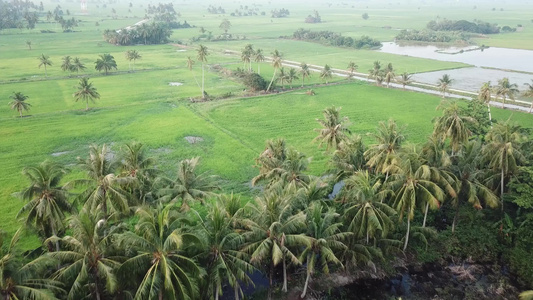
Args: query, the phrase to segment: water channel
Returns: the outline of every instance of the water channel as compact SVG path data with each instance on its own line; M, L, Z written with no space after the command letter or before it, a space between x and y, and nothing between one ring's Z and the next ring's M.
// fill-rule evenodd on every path
M508 77L511 83L516 83L521 91L525 89L524 83L531 83L533 78L533 51L529 50L491 47L481 50L471 46L463 48L452 47L448 48L441 48L431 45L420 46L416 45L403 46L393 42L385 42L379 51L394 54L453 62L458 62L473 65L473 67L424 73L420 73L413 76L414 81L430 84L436 84L438 79L444 74L449 74L454 81L452 87L456 89L476 92L484 82L490 81L495 85L500 78ZM523 72L529 72L529 74Z

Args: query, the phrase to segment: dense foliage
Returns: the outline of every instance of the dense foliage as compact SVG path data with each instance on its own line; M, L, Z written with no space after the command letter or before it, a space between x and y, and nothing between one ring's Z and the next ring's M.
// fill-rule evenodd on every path
M444 19L446 20L434 21L434 20L429 22L426 27L431 30L438 31L460 31L473 33L488 34L496 34L500 32L500 29L497 24L492 24L478 20L471 22L464 20L456 20L458 21Z
M288 17L290 15L290 11L288 9L282 8L280 9L275 9L271 11L271 17L274 18L279 18Z
M358 49L373 49L380 48L382 45L380 41L372 38L368 36L363 36L359 39L350 37L345 37L340 34L330 31L312 31L308 29L301 28L294 32L292 38L299 40L313 41L328 45L343 47L348 47Z
M104 40L112 44L121 45L144 44L160 44L168 42L168 40L172 32L171 28L165 23L160 22L158 23L152 22L151 24L143 23L139 26L127 29L127 28L116 30L105 30L103 34ZM177 24L181 27L187 28L191 26L186 22L183 24Z
M0 30L10 28L17 28L22 29L24 28L33 29L38 21L39 16L38 12L42 11L42 2L40 6L36 6L33 2L29 1L21 1L17 0L13 1L8 1L0 0Z
M431 30L402 30L395 38L396 40L403 41L409 41L432 42L441 42L445 43L457 41L464 41L469 38L464 33L458 32L439 32Z
M482 130L467 124L476 123L472 116L487 120L487 114L444 101L440 107L442 115L434 120L434 132L425 145L405 145L404 128L392 120L381 122L373 134L374 144L365 145L360 136L351 133L349 119L340 115L341 108L327 107L318 121L316 141L329 153L331 170L320 176L310 175L307 169L310 159L281 139L267 140L265 150L256 157L257 174L251 182L260 186L253 201L244 204L238 195L219 193L220 178L198 171L199 158L177 161L175 174L163 174L141 143L132 143L113 150L106 146L92 145L88 158L78 158L78 165L86 176L63 183L67 171L62 166L47 162L24 170L29 185L18 196L28 202L18 215L25 220L26 228L35 231L43 240L42 255L30 262L14 250L19 232L9 247L1 248L7 253L0 267L5 279L11 282L10 299L27 297L31 291L36 299L112 299L135 295L136 299L216 299L227 292L241 300L244 286L252 284L251 273L261 272L270 279L268 297L278 299L290 289L306 295L310 286L320 295L314 279L342 270L365 277L391 272L390 261L406 258L402 251L418 255L420 260L431 261L439 257L494 261L505 255L524 283L533 284L529 252L533 215L531 200L523 197L530 193L532 146L524 129L505 123L495 123L490 129L486 122L480 123ZM342 181L343 185L338 194L331 194L333 185ZM242 76L261 76L241 70ZM501 165L502 161L514 161L514 165ZM431 226L441 229L438 234ZM468 128L476 128L476 135ZM70 215L65 223L64 215Z

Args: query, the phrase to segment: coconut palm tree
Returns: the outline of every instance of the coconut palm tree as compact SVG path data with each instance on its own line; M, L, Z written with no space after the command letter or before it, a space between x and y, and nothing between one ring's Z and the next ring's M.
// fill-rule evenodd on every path
M404 91L406 89L406 85L410 85L413 81L412 80L412 74L410 74L406 72L403 73L395 80L402 85Z
M437 85L439 89L442 93L442 98L445 98L446 94L446 92L448 92L450 86L453 82L453 80L448 74L444 74L441 78L438 79Z
M40 63L38 64L39 68L42 66L44 66L45 72L45 77L47 77L47 66L52 66L52 62L49 57L48 55L40 54L42 55L38 57Z
M121 149L119 156L120 166L118 167L121 177L130 177L134 179L131 185L125 187L131 196L134 196L138 202L144 204L148 200L152 200L155 198L154 191L154 185L155 177L158 171L155 167L155 160L151 157L147 157L146 153L146 149L142 143L136 142L131 142L133 143L126 144Z
M353 78L354 74L354 72L356 72L358 68L358 66L355 62L351 61L350 61L347 67L347 70L350 72L349 77L349 78Z
M324 119L315 119L322 127L322 128L313 129L320 134L313 141L320 141L319 148L324 142L326 145L326 152L331 148L337 149L340 142L346 138L346 134L349 133L348 126L350 125L348 117L341 117L340 114L341 107L337 108L334 105L323 110Z
M496 97L501 97L502 101L502 108L505 108L505 102L506 98L508 98L513 100L515 99L515 95L519 92L517 84L513 83L513 84L510 83L508 78L506 77L499 80L498 79L498 84L495 88L495 91Z
M489 163L489 167L496 173L494 177L499 175L500 183L500 198L503 200L505 181L514 173L516 173L521 162L525 161L525 156L522 152L520 145L526 139L519 126L512 125L508 122L503 123L497 123L489 131L486 138L486 145L483 152L486 158ZM503 209L503 201L502 202L502 211Z
M142 275L142 282L135 284L137 287L135 299L170 299L174 300L181 299L197 299L199 294L197 280L203 276L203 272L194 260L186 252L187 248L200 247L200 241L194 233L182 228L182 218L173 208L173 204L165 207L159 206L152 210L148 208L138 208L135 214L139 219L134 232L128 231L118 237L119 245L132 250L134 254L120 266L119 273L126 279L132 275Z
M114 58L111 54L107 53L105 54L99 55L99 57L95 62L95 68L96 70L101 72L103 70L105 73L105 75L108 75L108 71L112 70L113 69L117 70L117 64Z
M129 61L129 68L131 71L131 61L133 61L133 72L135 69L135 64L136 60L141 59L142 57L137 50L128 50L125 52L125 56L128 61Z
M496 208L500 205L500 201L490 188L487 187L483 182L486 176L486 170L479 167L483 164L482 146L480 141L474 140L465 144L460 154L455 159L455 163L449 167L459 182L457 189L458 197L452 198L452 205L455 207L456 211L452 225L452 233L455 231L459 210L461 200L466 201L476 209L483 209L483 204L492 208Z
M241 283L247 284L254 284L249 276L256 270L249 262L249 255L239 250L245 242L244 237L236 230L235 225L239 224L239 219L236 215L240 208L240 202L238 197L223 197L223 199L210 206L206 217L201 219L199 235L204 239L202 252L200 255L207 263L206 271L207 269L208 294L214 295L215 300L217 300L222 293L222 286L227 281L234 289L236 300L243 295L241 287ZM237 211L232 210L234 205L238 205Z
M456 154L460 149L469 139L472 135L472 132L468 129L468 125L478 123L474 118L464 115L457 102L453 101L451 102L442 102L437 108L438 110L443 109L443 115L434 119L434 127L433 136L442 140L450 139L450 145L452 149L452 156Z
M60 241L63 248L61 251L53 252L48 253L48 256L59 261L61 266L54 275L54 279L58 280L66 284L68 291L67 299L81 299L88 298L100 300L105 299L113 294L117 287L116 271L119 267L120 263L108 254L112 244L111 238L118 228L108 226L106 218L100 218L101 214L92 214L83 209L79 214L70 216L68 220L71 234L62 238L54 237L49 238L48 241L53 242Z
M533 81L532 79L532 83L525 83L523 84L527 87L526 91L524 91L522 95L525 96L523 97L533 98L533 85ZM533 99L530 107L529 112L530 114L533 110Z
M369 244L371 238L377 239L377 237L386 238L388 234L389 230L393 228L393 221L390 219L396 214L395 210L383 202L386 193L380 191L381 185L380 180L372 183L368 171L360 171L345 179L345 185L337 197L342 198L346 198L348 206L345 211L345 219L349 223L348 230L354 233L356 238L365 238L367 244Z
M257 73L260 74L260 63L264 62L265 58L262 49L258 49L254 52L253 56L254 58L254 62L258 63L257 64L257 66L258 70Z
M189 56L188 55L186 63L186 67L192 72L193 76L194 79L197 85L200 89L201 91L201 87L200 84L199 84L194 72L193 71L193 67L195 63L195 61Z
M21 265L22 257L21 258L22 251L17 247L22 231L20 228L13 236L8 244L4 233L0 231L0 290L2 299L5 300L31 299L36 300L54 300L64 292L60 287L60 282L48 279L40 279L39 277L43 276L45 267L52 267L51 265L47 265L44 259L25 265Z
M277 77L277 81L279 82L283 90L284 86L284 84L287 80L288 81L287 73L286 73L284 68L282 67L281 66L279 73Z
M287 74L287 82L289 83L291 90L292 88L292 82L299 79L298 74L297 76L298 72L293 68L291 68Z
M291 203L292 195L279 186L264 192L262 196L257 198L253 204L248 205L247 209L250 211L251 217L244 222L249 231L245 233L245 237L249 242L244 246L243 251L251 255L250 263L267 263L269 276L269 288L268 299L271 299L271 294L273 279L274 268L281 262L283 266L283 286L282 291L287 292L286 266L287 260L294 264L299 265L300 263L292 247L304 246L308 244L308 238L302 234L305 230L305 215L302 211L294 215Z
M231 22L227 19L222 19L224 20L220 23L219 28L223 30L225 34L226 35L228 31L231 27L232 26Z
M267 89L267 91L270 91L270 89L274 80L275 79L277 70L281 68L282 66L282 55L278 50L274 50L272 53L272 65L274 69L274 71L273 76L269 85Z
M436 209L444 199L444 193L437 183L441 179L438 170L429 166L415 150L408 150L401 158L392 175L388 184L389 189L394 192L393 203L393 207L398 211L400 221L405 216L407 220L407 227L403 250L405 251L408 245L410 230L410 223L414 217L414 213L417 206L425 207L425 217L429 208Z
M309 67L310 66L305 63L301 63L300 67L300 71L299 71L301 75L302 79L302 85L301 85L303 88L305 78L309 78L311 74L311 72Z
M385 69L384 80L387 84L387 88L389 88L390 84L390 82L394 80L396 76L396 75L393 68L392 63L389 63Z
M93 212L100 210L104 218L107 218L110 210L114 213L125 213L129 208L129 197L123 187L132 183L135 178L123 176L116 176L115 173L118 169L120 163L113 158L114 154L110 150L105 144L100 147L94 144L89 147L89 157L86 159L78 158L78 164L81 169L85 171L87 178L74 181L71 184L78 185L82 185L86 187L85 191L79 196L85 207L88 212Z
M185 211L189 210L191 201L200 201L203 205L205 199L210 196L212 196L212 192L219 189L218 183L216 177L207 173L197 174L196 168L199 164L199 157L195 157L196 158L182 160L178 164L178 171L175 179L161 177L160 180L165 187L160 190L161 200L173 203L177 202L181 199L181 210Z
M373 66L373 68L369 70L369 75L367 76L371 79L374 79L376 83L376 85L380 86L383 80L385 73L384 75L384 70L381 69L381 65L380 61L374 61Z
M72 207L67 198L67 190L59 184L62 178L66 173L65 169L59 165L46 161L35 167L27 167L23 169L23 174L30 180L30 185L16 195L28 202L18 212L17 217L25 216L25 225L29 227L34 226L38 231L42 237L46 238L53 235L56 236L65 228L63 222L65 218L65 213L72 212ZM59 251L59 244L56 244L56 251Z
M488 81L483 84L478 93L478 99L487 105L488 114L489 116L489 120L492 128L492 117L490 107L490 102L492 99L492 93L494 89L492 86L490 81Z
M79 75L79 72L85 70L86 68L85 66L78 57L75 57L73 60L73 62L72 69L78 73Z
M266 181L268 186L279 185L283 186L286 185L292 185L300 187L309 182L310 178L308 175L304 174L310 162L310 159L296 149L290 148L285 150L285 156L282 160L276 157L268 157L268 149L263 152L257 160L258 164L260 164L260 173L252 179L252 185L256 186L257 182Z
M336 179L339 181L356 173L355 172L364 168L366 161L364 156L365 148L364 144L360 135L353 134L348 136L338 144L337 150L333 154L330 163L335 169L337 174Z
M82 78L81 77L77 88L78 90L72 95L75 97L75 101L81 100L86 102L86 111L88 111L89 110L88 103L90 99L93 102L95 102L95 99L99 99L100 95L97 90L89 80L91 78L85 77Z
M311 277L314 273L316 268L321 268L323 273L328 274L331 264L336 265L342 268L342 263L339 259L337 253L347 248L343 242L349 238L351 233L342 231L343 223L338 221L340 215L335 212L333 208L326 209L321 203L315 202L307 209L307 224L308 228L307 237L309 240L307 247L302 252L299 259L306 262L306 278L303 291L300 296L303 299L305 299L309 282Z
M387 123L383 122L380 122L376 133L372 134L377 143L368 147L364 154L367 161L367 165L376 172L386 175L385 182L389 177L390 167L393 163L406 137L402 134L403 128L398 126L394 120L390 119Z
M70 72L74 70L73 67L73 63L71 57L67 55L68 56L64 56L62 59L61 69L64 71L66 71Z
M331 79L332 77L332 70L331 68L327 63L322 70L320 74L320 78L323 80L325 80L325 83L328 84L328 79Z
M15 92L9 97L13 100L8 104L10 105L12 110L16 110L18 111L21 118L23 117L22 115L22 111L29 111L31 104L25 102L29 97L25 95L20 92Z
M251 72L251 65L252 57L254 54L253 45L249 44L247 44L243 50L241 52L241 60L242 60L244 64L244 68L246 69L247 64L248 66L248 71Z
M197 60L201 62L202 66L202 85L201 89L202 95L202 99L205 99L205 71L204 64L207 63L207 56L209 55L208 48L201 44L198 46L197 53Z

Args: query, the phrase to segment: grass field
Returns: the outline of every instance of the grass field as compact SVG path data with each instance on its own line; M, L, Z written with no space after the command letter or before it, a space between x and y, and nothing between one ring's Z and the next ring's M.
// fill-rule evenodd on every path
M187 56L196 57L195 45L188 41L198 33L200 25L218 35L220 21L226 17L232 22L231 33L248 36L246 40L226 42L205 42L210 51L209 64L232 69L243 66L239 57L222 54L225 49L239 50L249 43L264 50L266 55L275 49L280 50L286 59L343 69L352 60L358 64L360 71L366 72L375 60L392 63L399 72L419 72L464 67L460 64L399 56L371 51L338 48L277 38L281 35L289 35L299 27L333 31L356 37L367 34L385 41L393 38L399 28L422 28L429 20L440 17L473 19L473 14L454 2L435 6L392 4L381 1L371 1L364 4L344 5L339 2L302 6L303 2L262 4L257 11L267 11L266 16L248 17L235 17L206 14L208 2L199 5L185 2L175 6L185 20L198 27L175 31L170 39L187 43L189 48L181 48L174 44L121 47L104 43L101 34L104 29L125 27L143 19L145 4L135 3L130 14L126 3L97 8L90 2L91 16L77 16L83 21L74 33L60 33L60 27L52 22L39 23L34 30L6 30L0 32L0 145L0 229L13 233L19 226L14 217L23 202L11 196L27 184L20 171L26 166L37 164L48 159L67 165L72 171L66 180L83 176L75 166L77 157L86 157L90 143L109 144L115 152L123 143L134 141L144 142L165 172L172 172L179 160L201 155L201 170L222 176L226 190L248 191L249 180L258 172L253 167L255 157L263 150L266 138L285 137L288 143L314 159L309 170L318 175L327 168L327 155L311 140L315 137L316 119L322 117L321 110L330 105L342 106L342 111L352 122L351 131L364 135L367 144L372 142L365 134L374 130L378 122L392 118L405 127L409 142L420 143L431 133L431 119L439 114L435 109L441 99L435 96L375 87L362 82L345 83L344 79L334 78L332 82L341 84L324 87L313 86L322 82L315 73L304 89L273 95L245 98L242 84L213 71L206 72L206 91L211 95L218 96L229 93L240 98L192 104L188 98L201 95L196 81L201 79L200 65L196 64L192 72L186 69ZM520 22L526 26L522 32L494 37L498 44L516 40L517 47L532 48L527 18L520 5L511 6L503 11L493 11L486 5L478 5L479 19L486 20L495 15L494 22L511 25ZM88 75L101 95L101 99L89 104L92 109L86 112L84 103L76 103L72 95L76 90L77 76ZM17 118L17 112L10 110L8 104L10 93L19 91L28 96L32 107L25 118ZM117 61L119 70L106 76L94 71L94 62L101 53L112 53ZM88 68L82 74L70 74L60 70L61 58L66 55L79 56ZM530 115L494 108L493 117L500 120L510 119L526 127L533 127L533 119ZM135 65L136 72L130 72L123 52L135 48L143 56ZM282 7L290 8L290 18L270 19L269 10ZM324 20L323 24L305 24L302 20L316 8ZM39 69L37 57L42 53L49 55L54 64L47 69L47 78L43 68ZM261 65L261 73L268 81L273 73L272 67L266 62ZM77 3L67 2L60 5L76 14L80 9ZM186 136L201 136L205 141L192 145L185 141ZM115 7L120 18L112 19L110 15L111 7ZM313 88L318 95L310 96L303 94L307 88ZM231 3L225 8L229 13L241 4ZM45 3L45 11L52 10L58 3ZM359 16L367 11L371 18L365 21ZM54 30L58 33L40 34L41 29ZM32 51L27 48L26 41L32 41ZM180 82L181 86L169 86L169 82ZM25 246L34 245L30 238Z

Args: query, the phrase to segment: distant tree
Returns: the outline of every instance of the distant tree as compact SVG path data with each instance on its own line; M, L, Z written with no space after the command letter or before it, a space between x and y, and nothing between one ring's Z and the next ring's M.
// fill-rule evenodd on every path
M368 13L363 13L362 16L363 19L365 20L369 19L369 17Z
M209 55L208 48L205 46L200 44L198 47L197 52L197 58L202 64L202 86L201 90L202 94L202 99L205 99L205 70L204 65L207 61L207 56Z
M74 70L73 62L72 61L71 57L67 55L68 56L64 56L62 59L61 69L64 71L66 71L70 72Z
M311 72L309 67L310 66L305 63L301 63L300 68L300 72L302 79L302 85L301 85L303 88L305 78L309 78L311 74Z
M254 54L254 60L257 64L258 69L257 73L260 74L260 63L262 63L265 59L264 55L263 54L263 50L261 49L257 49Z
M22 112L23 110L27 111L30 109L31 105L24 100L28 99L28 97L20 92L14 92L10 97L12 100L9 104L13 110L17 110L19 112L21 119L22 117Z
M406 72L405 72L399 76L396 80L398 83L402 84L404 91L406 86L412 83L411 77L412 79L412 74L410 74Z
M28 46L29 50L32 50L32 46L31 48L32 42L28 40L27 42L26 40L26 45Z
M75 57L73 61L73 65L72 66L74 71L76 71L79 75L79 72L85 70L86 68L82 61L77 57Z
M445 98L446 94L447 91L448 93L449 88L453 81L449 75L448 74L444 74L439 80L438 78L438 87L439 89L442 93L442 98Z
M298 72L293 68L291 68L287 74L287 82L289 83L291 90L292 88L292 83L294 80L298 80L300 78L297 76Z
M129 65L129 69L131 69L131 62L132 60L134 65L133 68L133 72L135 68L135 63L137 59L141 59L142 58L140 54L139 54L137 50L127 50L125 54L126 58L130 63Z
M42 66L44 66L45 72L45 77L47 77L47 66L51 66L52 65L52 61L50 60L48 55L41 54L38 58L40 62L39 65L39 69Z
M510 83L508 78L506 77L499 80L498 79L498 84L495 88L495 92L497 97L501 97L502 101L502 108L505 108L505 102L506 98L508 98L513 100L515 99L515 95L519 92L517 84L514 83Z
M524 97L533 98L533 80L532 79L532 84L528 83L525 83L523 84L527 86L527 90L523 92L523 95ZM532 98L532 102L529 111L529 113L531 113L533 109L533 100Z
M353 78L354 74L354 72L356 72L358 68L358 66L355 62L351 61L350 62L347 67L347 70L350 72L349 77L349 78Z
M325 83L328 84L328 79L331 79L332 77L332 71L331 67L327 64L326 64L320 74L320 78L323 80L325 80Z
M219 28L223 30L225 34L226 35L228 31L231 27L232 26L230 21L227 19L225 19L220 23Z
M86 102L86 112L89 108L88 103L90 99L93 103L95 99L99 99L100 95L97 90L92 84L87 77L82 77L84 78L81 78L77 88L78 88L78 91L74 93L75 101L81 100Z
M101 72L103 70L107 76L109 70L115 69L116 71L117 67L117 64L114 58L111 54L106 53L99 56L95 63L95 69Z
M389 63L385 69L384 80L387 84L387 88L389 88L390 84L390 82L394 80L396 75L395 76L394 70L392 64L393 63Z
M270 89L275 78L277 70L281 68L282 66L282 56L280 52L277 49L272 52L272 65L274 69L274 71L273 76L269 85L267 89L267 92L271 90Z
M492 119L490 107L490 102L492 98L492 93L494 89L491 85L491 84L490 80L489 82L485 82L480 89L478 93L478 99L487 105L488 114L489 118L489 121L492 127Z

